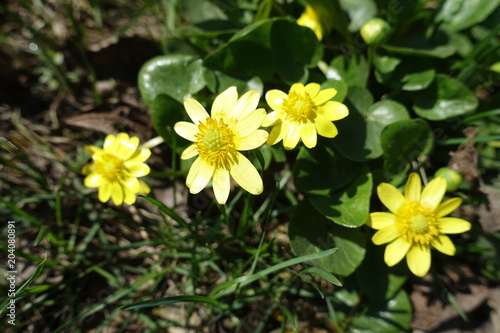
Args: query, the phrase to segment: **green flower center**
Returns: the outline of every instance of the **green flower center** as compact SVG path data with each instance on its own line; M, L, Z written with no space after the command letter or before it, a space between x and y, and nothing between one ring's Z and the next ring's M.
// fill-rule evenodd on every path
M308 94L300 95L293 91L288 94L288 98L283 101L283 109L291 119L291 120L299 122L305 122L308 120L312 120L316 115L316 105Z
M100 174L105 178L111 181L116 179L120 177L125 172L123 163L124 161L112 154L104 153L99 161L96 161L95 166L95 171Z
M429 228L429 223L425 216L421 215L414 215L416 216L411 216L408 220L408 226L410 230L416 233L420 234L426 232Z
M234 135L232 131L222 119L216 120L212 118L207 118L205 122L199 123L198 128L199 132L196 136L197 140L196 145L200 157L205 159L209 163L213 164L218 168L223 167L228 168L234 161L236 157L236 150L234 140Z

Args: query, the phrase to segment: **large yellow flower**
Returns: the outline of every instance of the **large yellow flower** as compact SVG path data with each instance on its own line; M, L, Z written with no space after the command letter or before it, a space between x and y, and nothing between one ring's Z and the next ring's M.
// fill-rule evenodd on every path
M311 5L307 5L304 11L301 16L296 20L297 24L310 28L316 34L317 38L321 41L323 36L323 31L321 23L319 18L317 14L314 10Z
M150 173L150 167L144 163L151 154L150 150L145 148L138 148L139 140L137 137L131 137L126 133L119 133L116 137L110 134L105 139L104 144L102 149L95 146L88 146L84 147L85 151L89 153L94 163L83 167L82 172L86 177L84 181L85 186L90 187L98 187L98 197L101 202L106 202L111 198L116 206L124 203L131 205L136 201L136 194L146 194L150 192L148 185L137 179Z
M181 137L193 142L181 155L182 160L198 156L191 167L187 176L186 183L192 194L199 193L208 183L212 178L212 183L215 197L219 204L225 204L229 195L230 187L230 176L245 190L255 195L262 193L263 189L262 179L253 164L240 152L255 149L264 144L268 137L267 131L259 129L266 115L265 109L256 109L260 96L259 92L252 90L247 92L238 99L237 87L230 87L215 98L210 116L202 105L192 98L185 98L184 105L186 110L193 123L187 122L179 122L175 124L174 129Z
M403 195L392 184L382 183L377 188L378 195L383 204L388 208L390 212L379 212L371 213L367 224L378 231L374 234L372 241L377 245L389 243L386 248L384 258L387 265L392 266L398 263L406 256L407 263L412 273L420 277L424 276L430 268L431 262L430 246L447 255L454 255L456 250L454 245L446 234L456 234L468 231L472 227L469 222L461 219L450 217L445 217L461 205L462 201L460 198L452 198L441 203L447 187L447 180L442 177L436 177L421 191L421 180L418 174L411 173L406 184Z
M308 149L315 147L317 142L317 134L325 137L332 138L338 134L338 130L332 122L343 118L347 116L349 112L347 108L344 104L334 101L330 101L337 93L336 89L331 88L320 90L320 85L316 83L310 83L305 86L300 83L296 83L291 86L289 93L287 94L279 90L271 90L267 92L266 97L267 102L273 111L266 116L263 126L274 126L269 135L268 144L273 145L282 140L284 145L285 149L293 149L301 139Z

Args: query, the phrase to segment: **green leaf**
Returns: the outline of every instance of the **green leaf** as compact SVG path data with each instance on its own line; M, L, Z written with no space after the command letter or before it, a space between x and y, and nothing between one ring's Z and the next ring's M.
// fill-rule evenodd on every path
M410 168L410 163L414 160L429 153L433 146L433 135L429 126L424 119L412 119L399 121L389 125L382 131L381 138L381 143L383 150L383 157L384 161L383 170L385 178L393 184L401 184L404 180Z
M441 120L466 114L475 110L478 105L478 101L473 92L460 82L443 74L438 74L435 81L428 88L416 95L413 107L416 113L421 117L431 120Z
M400 58L392 55L384 54L378 52L374 58L375 72L375 76L378 82L382 83L391 88L396 89L400 89L408 91L415 91L424 89L429 86L434 79L436 73L431 59L419 57L408 57Z
M362 263L355 272L356 281L360 288L367 296L371 303L376 304L384 303L394 297L407 280L408 269L406 267L406 263L403 262L393 267L388 267L384 261L384 256L385 246L376 246L371 243L367 248L366 255Z
M187 114L182 104L168 95L164 94L157 95L152 104L152 109L151 120L156 132L164 139L166 143L179 149L178 152L182 151L187 145L187 141L181 138L174 132L173 128L176 122L184 120ZM185 145L181 143L185 141ZM178 141L182 144L177 144Z
M444 2L437 19L442 19L446 24L446 26L449 30L454 32L462 30L475 25L486 19L500 4L500 0L448 0Z
M187 302L202 303L211 304L223 309L228 307L226 304L218 302L214 299L206 296L196 295L180 295L182 296L177 296L161 298L138 302L122 306L119 309L124 311L129 310L165 305L182 302Z
M389 124L400 120L409 119L409 114L404 106L392 100L386 100L371 104L372 100L371 94L364 88L353 87L349 90L347 107L349 108L349 116L335 123L338 128L339 134L333 141L334 146L342 155L351 160L361 162L366 161L380 157L383 151L380 142L380 135L383 129Z
M347 13L349 17L349 24L348 28L350 32L354 32L359 31L362 25L369 19L373 17L377 14L377 6L374 0L339 0L342 7Z
M366 87L370 71L368 64L364 56L355 54L348 57L341 55L337 56L330 62L328 70L326 74L327 78L342 81L350 87L356 86L359 87Z
M327 195L331 192L346 186L359 172L362 164L350 161L335 152L325 139L321 139L320 143L313 149L301 148L297 157L293 168L294 184L299 191L309 194L323 195Z
M296 206L293 212L289 228L289 235L293 251L298 255L303 255L314 254L330 248L338 247L338 251L335 256L322 257L310 262L315 266L337 275L346 276L350 275L363 260L365 253L365 249L366 237L359 229L355 229L342 227L331 222L313 208L309 202L303 201Z
M156 57L150 60L143 65L139 73L138 84L141 96L150 107L158 94L166 94L182 103L185 97L201 90L206 85L203 76L202 60L191 56L183 55L169 55Z
M337 90L337 94L330 100L335 101L342 103L346 97L348 90L348 86L343 82L338 80L330 79L329 79L324 81L321 85L321 90L329 88L333 88Z
M369 214L370 201L373 182L371 173L369 169L366 165L362 165L361 169L356 176L346 187L321 195L312 195L308 196L311 203L319 212L329 219L338 224L349 228L361 226L367 221Z
M232 86L236 86L237 90L241 94L250 90L256 90L262 93L263 89L263 82L259 77L255 77L247 81L230 76L216 70L212 70L206 69L204 72L204 78L206 82L208 88L214 93L218 95L224 91L228 88Z
M246 81L257 76L264 80L270 78L275 74L279 75L287 84L306 81L308 74L307 68L315 66L322 55L322 47L311 29L297 25L294 21L283 19L271 19L256 22L239 31L229 42L206 58L203 64L208 68L220 71L230 76Z
M317 267L310 267L301 271L300 274L305 274L307 273L316 275L335 285L339 286L343 286L340 282L334 275L327 271L321 268Z
M404 290L400 290L394 297L394 298L381 305L374 305L368 308L366 313L360 313L354 317L349 326L349 332L363 332L370 333L374 332L395 333L406 332L409 330L413 312L412 306L408 295Z

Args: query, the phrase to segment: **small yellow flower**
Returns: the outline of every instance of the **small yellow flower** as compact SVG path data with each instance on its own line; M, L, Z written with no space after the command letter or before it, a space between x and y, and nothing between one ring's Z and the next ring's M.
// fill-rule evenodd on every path
M317 14L314 10L311 5L307 5L304 11L301 16L296 20L297 24L310 28L316 35L318 39L318 40L322 40L323 35L323 31L321 23Z
M430 268L431 262L430 246L447 255L453 256L456 250L454 245L446 234L456 234L468 231L472 227L469 222L461 219L450 217L445 217L461 205L462 201L460 198L452 198L441 203L447 187L447 180L442 177L435 177L421 192L421 180L418 174L411 173L406 184L403 195L392 184L382 183L377 187L377 192L380 199L390 212L379 212L371 213L367 225L377 230L372 239L375 245L388 244L385 251L384 260L388 266L394 266L406 256L407 263L412 273L420 277L424 276Z
M347 116L349 112L347 108L344 104L330 100L338 92L333 88L324 89L320 91L320 85L316 83L310 83L305 86L300 83L296 83L291 86L288 95L280 90L269 90L266 95L266 100L270 107L274 110L267 115L262 126L274 126L270 133L267 143L273 145L282 140L284 145L285 149L292 149L297 145L300 139L309 148L315 147L317 142L317 134L325 137L332 138L338 134L338 130L332 122L343 118Z
M263 182L258 172L252 163L240 152L255 149L264 144L268 137L267 131L259 129L266 115L265 109L256 109L260 96L259 92L252 90L247 92L238 99L237 87L230 87L215 98L210 116L202 105L192 98L185 98L184 105L186 110L193 123L187 122L179 122L175 124L174 129L181 137L193 142L181 155L181 159L187 159L198 156L192 165L187 176L186 183L192 194L199 193L208 183L212 178L212 183L215 197L219 204L225 204L228 198L230 190L230 176L245 190L255 195L262 193L263 189Z
M150 170L149 166L142 162L147 160L151 154L150 150L145 148L138 148L139 143L139 139L135 137L130 138L127 133L119 133L116 137L110 134L105 139L104 144L102 149L95 146L88 146L84 147L85 151L90 154L94 163L83 167L82 172L86 177L84 181L85 186L93 188L98 186L98 197L101 202L106 202L111 198L116 206L124 203L131 205L136 202L136 194L146 194L150 192L149 186L137 178L149 175Z

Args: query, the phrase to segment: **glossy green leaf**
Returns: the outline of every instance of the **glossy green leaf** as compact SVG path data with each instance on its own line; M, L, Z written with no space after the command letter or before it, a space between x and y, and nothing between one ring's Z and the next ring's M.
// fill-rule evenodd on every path
M415 91L424 89L430 85L434 79L436 72L431 59L419 57L407 57L401 58L387 54L381 54L379 51L374 58L375 71L374 71L377 81L393 89L400 89L408 91Z
M338 128L339 134L333 141L335 148L343 155L349 159L355 161L365 161L382 156L382 148L380 144L380 135L383 129L389 124L400 120L409 119L409 114L404 106L394 101L386 100L371 104L372 98L368 91L361 88L353 87L349 90L347 107L349 108L349 116L340 121L336 122Z
M459 31L465 29L483 21L500 5L500 0L446 0L444 3L437 18L443 20L446 24L447 29L451 31Z
M426 89L416 95L413 107L415 111L420 117L432 120L441 120L466 114L475 110L478 104L478 101L473 92L460 82L450 77L443 74L437 74L434 82Z
M360 163L353 162L348 160L336 152L327 141L329 139L321 139L320 143L313 149L302 147L297 157L293 167L294 183L298 190L308 194L327 195L331 192L346 186L359 172L361 167Z
M404 290L400 290L392 299L381 305L374 305L368 308L367 312L356 315L350 323L349 326L348 332L361 332L370 333L374 332L395 333L407 332L410 328L410 325L413 314L413 309L408 295Z
M339 0L342 7L347 13L349 17L349 31L354 32L358 31L365 22L369 19L376 16L377 12L377 6L374 0Z
M183 105L177 100L166 94L158 94L152 104L152 109L151 120L156 132L164 139L167 144L171 145L175 145L180 149L187 147L187 141L178 136L173 129L175 123L186 119L187 115Z
M356 281L360 288L367 296L371 303L376 304L384 303L394 297L396 293L400 290L406 281L408 274L408 270L405 261L393 267L388 267L384 262L384 256L385 246L377 246L369 242L365 258L362 263L355 272Z
M232 86L236 86L240 96L245 92L252 90L256 90L262 93L263 91L263 82L259 77L255 77L247 81L230 76L223 73L219 71L206 69L204 72L204 78L206 82L207 87L213 92L218 95L224 91L228 88Z
M399 121L389 125L382 131L381 138L381 143L383 150L383 157L384 161L383 170L385 179L396 185L401 184L405 179L410 168L410 163L420 157L429 153L433 146L433 135L427 122L423 119L412 119Z
M347 227L357 227L363 225L368 219L373 182L371 173L369 169L366 165L362 165L361 169L358 173L355 178L350 181L346 187L326 193L322 195L309 195L308 197L312 205L322 214L329 219L338 224Z
M202 61L191 56L179 55L169 55L156 57L150 60L143 65L139 73L138 82L139 89L142 97L147 104L151 107L157 95L162 94L168 95L180 102L182 102L186 96L196 93L206 85L203 76Z
M355 54L348 57L343 55L340 55L336 57L330 62L328 70L326 74L327 78L342 81L350 87L356 86L359 87L366 87L370 71L368 64L364 56Z
M334 274L345 276L350 275L363 260L365 253L366 236L359 229L355 229L342 227L331 222L313 208L309 202L305 201L295 207L289 227L289 235L293 251L298 255L303 255L315 253L328 249L337 247L339 251L333 256L323 257L310 262L311 264Z
M308 68L316 65L322 55L321 45L311 29L298 25L293 21L285 19L272 19L270 20L262 20L248 26L241 30L225 45L206 58L204 63L206 67L220 71L226 74L246 81L256 76L262 79L269 79L275 74L281 77L286 83L305 82L308 76Z
M333 88L337 90L337 94L331 99L332 101L343 102L347 95L348 89L347 85L343 82L338 80L329 79L324 81L321 85L321 89Z

